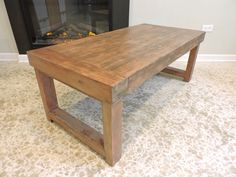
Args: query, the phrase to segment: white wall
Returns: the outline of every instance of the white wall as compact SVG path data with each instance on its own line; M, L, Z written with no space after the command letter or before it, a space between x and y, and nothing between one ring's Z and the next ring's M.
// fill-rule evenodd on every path
M131 0L130 9L130 25L133 25L143 23L147 23L188 28L197 29L201 30L202 24L214 24L215 28L212 33L208 33L204 42L200 49L200 53L209 54L232 54L236 55L236 0Z
M13 34L8 17L6 10L5 5L3 0L0 0L0 53L14 53L18 52L14 38Z

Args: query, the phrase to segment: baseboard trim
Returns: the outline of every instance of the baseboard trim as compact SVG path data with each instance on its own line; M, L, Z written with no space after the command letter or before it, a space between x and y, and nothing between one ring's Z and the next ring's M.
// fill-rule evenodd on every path
M198 54L197 58L197 62L236 62L236 55L232 55L216 54ZM188 59L189 54L186 54L184 55L177 60L179 61L187 61Z
M21 62L28 62L28 56L25 54L19 54L18 57L18 61Z
M216 54L199 54L197 58L197 62L236 62L236 55L232 55ZM24 62L28 62L28 58L26 54L10 53L0 53L0 61L13 61ZM188 54L185 54L176 61L187 61L188 59Z
M18 55L20 54L16 53L0 53L0 61L18 61Z

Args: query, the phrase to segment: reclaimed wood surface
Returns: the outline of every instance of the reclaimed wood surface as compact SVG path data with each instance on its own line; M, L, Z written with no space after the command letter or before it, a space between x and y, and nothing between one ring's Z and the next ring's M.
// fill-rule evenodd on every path
M49 118L62 126L63 128L71 133L81 141L86 144L92 149L104 156L105 154L104 148L103 135L95 130L91 127L79 120L79 119L72 116L65 111L59 108L57 108L50 112L49 117Z
M121 157L122 133L121 135L122 121L122 109L123 105L122 101L118 101L115 103L111 104L104 102L102 103L103 121L103 130L104 142L104 146L106 161L110 164L114 165Z
M200 44L204 39L205 33L200 31L143 24L136 26L122 29L102 34L95 36L34 50L28 52L29 62L35 69L36 74L47 118L56 122L97 152L105 157L106 162L112 166L121 158L122 140L121 130L122 126L122 109L123 105L121 97L125 94L140 86L143 82L160 72L164 72L181 77L186 81L190 81L196 60L198 49ZM103 134L101 134L89 126L80 121L58 107L55 89L53 79L56 79L102 102L103 122ZM185 71L167 66L186 52L190 51L189 59Z
M115 102L117 97L119 97L139 86L146 80L162 70L178 58L200 44L203 41L205 33L201 31L158 26L154 25L143 24L136 26L122 29L94 36L57 45L30 51L28 53L30 64L41 69L43 71L63 82L68 82L71 86L80 90L97 99L103 101L104 99L108 102ZM49 65L53 65L55 69L49 72ZM153 72L148 74L149 69L153 67ZM63 73L64 77L60 77L61 73ZM93 84L97 85L95 90ZM141 77L145 74L145 78ZM89 84L91 87L87 88Z
M37 77L38 84L40 91L41 97L43 102L44 108L46 114L48 119L50 120L48 115L49 115L50 112L55 109L58 108L58 103L56 95L56 92L54 84L53 78L50 77L36 69L35 68L36 79Z

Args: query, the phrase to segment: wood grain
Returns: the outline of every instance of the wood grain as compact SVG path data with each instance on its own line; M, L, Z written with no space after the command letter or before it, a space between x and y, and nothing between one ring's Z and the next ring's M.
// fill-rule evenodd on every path
M106 162L112 166L121 158L122 137L121 133L122 123L122 105L121 97L131 91L135 89L152 76L162 71L182 77L186 81L190 81L196 60L198 49L200 44L204 39L205 33L200 31L143 24L136 26L110 32L53 46L34 50L28 52L29 62L35 69L44 106L48 119L54 120L77 137L83 142L100 154L105 156ZM55 90L52 77L102 102L103 120L103 136L87 125L81 122L58 107ZM190 54L187 66L186 71L168 67L174 61L190 50Z
M177 68L171 67L167 67L161 71L168 74L177 76L182 78L184 81L189 82L191 79L195 64L197 58L197 54L199 49L199 46L197 46L190 50L190 52L189 57L187 65L186 70L182 70Z
M85 93L102 101L102 100L106 99L107 102L116 102L120 96L124 95L133 88L141 85L146 80L162 70L171 63L184 54L196 46L197 46L203 41L205 34L204 32L200 31L143 24L136 26L122 29L78 40L27 52L32 66L50 71L47 66L50 64L58 68L48 73L52 76L65 82L83 92L88 88L85 86L78 86L80 82L86 83L83 85L88 85L87 82L91 85L90 90ZM60 70L59 74L64 71L67 76L62 77L54 73ZM153 70L151 74L146 73L150 68L159 68L154 72ZM143 79L138 77L140 75L145 72L147 76ZM100 87L99 91L93 90L96 87ZM74 79L75 74L78 76L79 80ZM135 81L135 85L133 82L136 78L141 81ZM100 94L95 92L102 92Z
M186 70L184 77L184 81L189 82L192 76L192 75L196 61L197 56L199 48L199 46L197 46L191 50L190 53L187 65Z
M100 154L104 156L105 155L104 148L103 135L98 132L89 126L82 122L78 119L72 116L63 110L59 108L57 108L52 111L49 114L50 119L59 124L65 129L71 133L81 141L86 144L91 148Z
M48 119L50 120L49 116L48 116L50 112L58 107L58 103L57 99L56 94L54 83L52 78L36 69L35 68L36 79L37 77L38 84L40 91L41 97L43 102L44 108L46 114Z
M163 70L161 71L168 74L175 75L179 77L184 77L185 71L177 68L172 67L168 67Z
M121 138L122 118L122 101L116 101L118 102L112 104L105 102L102 103L103 115L103 130L104 142L104 146L106 157L106 161L112 166L120 159L121 155L121 146L122 142Z

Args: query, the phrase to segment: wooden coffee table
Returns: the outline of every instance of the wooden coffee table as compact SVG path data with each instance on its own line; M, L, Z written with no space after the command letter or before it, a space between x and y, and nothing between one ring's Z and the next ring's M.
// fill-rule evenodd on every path
M122 101L121 97L138 87L145 81L160 72L164 72L182 77L184 81L190 81L197 55L199 45L204 39L205 33L201 31L183 29L144 24L136 26L122 29L102 34L95 36L34 50L28 52L29 62L34 67L44 107L48 120L55 121L91 148L103 156L108 164L113 165L121 158L122 140L121 132L122 124ZM103 121L103 135L58 107L56 94L53 79L59 80L65 84L82 92L100 101L102 105ZM188 63L185 71L167 66L188 51L190 51Z

